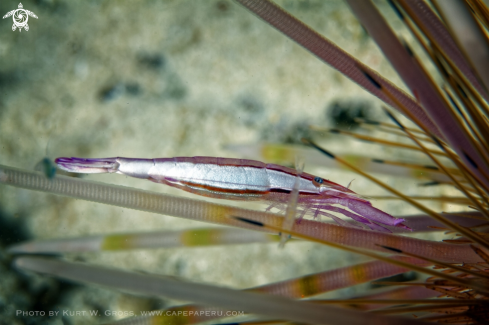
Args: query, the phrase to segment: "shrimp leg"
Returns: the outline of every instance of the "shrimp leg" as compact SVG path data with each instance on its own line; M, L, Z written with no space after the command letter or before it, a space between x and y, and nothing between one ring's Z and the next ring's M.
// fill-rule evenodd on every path
M290 199L287 207L284 221L282 225L282 229L287 230L291 230L293 226L296 214L298 202L299 195L300 177L304 168L304 159L302 158L296 157L296 164L297 176L294 183L293 189L291 193ZM282 232L279 247L283 248L286 242L292 235L285 233L287 232Z
M364 217L372 221L386 225L393 226L399 226L406 229L411 229L403 224L402 224L405 220L401 218L396 218L372 206L370 202L359 201L355 199L345 198L329 198L322 201L321 203L334 204L339 204L346 207Z
M321 205L316 207L323 210L327 210L335 212L340 213L352 219L368 226L370 229L385 232L389 232L391 231L387 229L373 222L372 222L366 218L342 208L326 205Z

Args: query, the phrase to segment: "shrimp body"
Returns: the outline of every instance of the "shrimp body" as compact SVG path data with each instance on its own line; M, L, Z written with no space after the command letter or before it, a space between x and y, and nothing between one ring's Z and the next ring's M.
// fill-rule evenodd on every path
M55 162L59 168L70 172L85 173L117 173L144 179L178 188L198 195L221 199L236 200L258 200L270 202L272 207L283 209L288 202L296 180L299 176L299 189L298 206L302 208L302 217L305 213L315 210L314 216L323 215L333 217L324 210L341 213L376 230L386 230L376 223L385 225L407 227L402 224L403 219L395 218L386 213L371 206L370 202L362 198L354 192L338 184L307 173L301 173L298 177L295 169L273 164L266 164L255 160L210 157L184 157L145 159L126 158L118 157L116 158L86 159L78 158L57 158ZM331 205L338 204L348 208L358 214Z

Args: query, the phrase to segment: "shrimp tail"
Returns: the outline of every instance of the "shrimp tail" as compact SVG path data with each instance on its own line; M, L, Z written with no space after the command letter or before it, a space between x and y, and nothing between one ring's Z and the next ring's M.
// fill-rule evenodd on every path
M73 158L60 157L55 160L56 165L61 169L69 172L78 173L84 173L88 174L95 173L113 173L118 171L119 165L116 158L85 159L72 157Z

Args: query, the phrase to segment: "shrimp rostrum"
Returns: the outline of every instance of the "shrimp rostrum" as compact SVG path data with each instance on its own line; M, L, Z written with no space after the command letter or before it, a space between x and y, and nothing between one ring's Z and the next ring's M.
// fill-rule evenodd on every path
M299 177L299 189L297 204L299 208L299 221L306 213L311 214L315 217L320 216L330 217L340 224L346 224L343 220L328 212L340 213L374 230L389 231L384 225L410 229L402 223L404 219L394 217L372 206L370 202L349 189L320 177L305 173L298 174L294 169L274 164L267 164L254 160L208 157L183 157L148 159L124 158L116 158L85 159L79 158L57 158L55 161L58 167L66 171L78 173L116 173L164 184L184 190L198 195L221 199L236 200L257 200L264 201L270 204L268 210L275 208L284 210L290 198L297 177Z

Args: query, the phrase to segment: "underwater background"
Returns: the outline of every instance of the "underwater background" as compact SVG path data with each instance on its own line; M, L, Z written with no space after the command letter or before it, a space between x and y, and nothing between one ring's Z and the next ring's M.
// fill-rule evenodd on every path
M338 119L338 110L359 113L381 121L380 101L232 1L221 0L131 1L83 1L39 0L23 2L24 8L34 12L39 18L29 18L29 31L11 31L12 18L0 20L0 164L31 170L45 157L131 157L148 158L186 156L209 156L266 159L247 155L244 148L229 150L235 144L258 145L266 143L299 144L301 137L312 134L308 125L354 129L355 123ZM71 237L96 234L209 227L203 223L83 201L0 185L0 324L79 324L100 323L122 318L118 313L96 317L69 314L51 318L15 315L18 310L120 311L165 308L178 302L137 296L94 286L83 286L36 275L21 274L11 268L5 247L26 240ZM69 254L66 259L150 273L178 276L189 280L237 288L246 288L357 263L366 258L308 242L290 242L281 250L276 243L226 246ZM342 1L288 1L275 2L401 88L406 89L390 65ZM376 157L409 157L410 153L357 141L336 134L317 134L323 144L336 154L351 153ZM306 158L306 171L346 186L353 178L352 189L366 197L386 193L352 173L311 163ZM166 186L113 174L76 176L95 180L188 197L196 196ZM418 180L375 175L390 185L411 195L446 195L452 193L446 188L419 188ZM408 39L412 38L386 2L374 1L395 31ZM416 213L415 209L401 202L376 200L374 205L396 216ZM330 293L327 297L341 297L371 289L366 284ZM265 204L214 200L219 203L264 210ZM2 15L18 6L16 1L3 0L0 5ZM440 211L455 211L456 206L434 202L430 205Z

